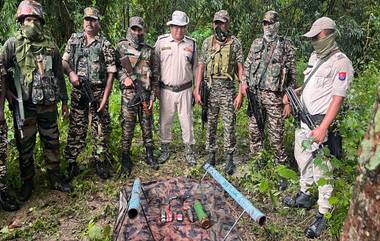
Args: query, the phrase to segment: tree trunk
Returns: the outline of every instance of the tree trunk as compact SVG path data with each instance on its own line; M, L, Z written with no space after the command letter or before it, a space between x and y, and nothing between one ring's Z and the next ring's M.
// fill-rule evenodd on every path
M341 241L380 241L380 87L378 93L378 97L374 107L373 116L366 134L359 150L359 175L357 178L348 215L346 219L341 237Z

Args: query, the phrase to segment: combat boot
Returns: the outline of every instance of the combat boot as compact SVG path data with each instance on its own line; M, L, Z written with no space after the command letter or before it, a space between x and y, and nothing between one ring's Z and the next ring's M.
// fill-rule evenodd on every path
M231 175L233 174L236 166L235 166L233 158L233 154L228 154L225 156L225 160L226 164L224 170L226 174Z
M127 152L122 152L121 165L121 171L120 175L125 175L130 176L132 169L133 165L132 160L131 160L129 151Z
M289 196L284 198L283 200L283 204L286 206L296 208L301 208L310 209L314 204L314 202L311 196L300 191L300 192L297 193L295 197L291 197Z
M68 193L72 191L72 189L70 185L66 180L66 179L63 175L62 176L58 170L49 170L48 173L48 178L52 189Z
M110 178L111 176L111 174L109 168L106 163L106 161L101 161L97 160L95 163L95 169L97 176L104 180Z
M193 150L193 145L187 144L185 147L185 158L187 162L191 165L196 165L196 162Z
M157 170L158 170L159 167L154 157L153 152L153 147L149 146L148 146L146 148L146 160L147 164L149 164L150 165L152 169Z
M208 163L213 166L215 166L216 162L215 152L209 152L207 162Z
M78 165L77 162L73 161L69 161L68 167L67 171L68 169L68 179L71 180L80 174L80 170Z
M1 206L3 210L11 212L11 211L15 211L19 209L19 207L17 203L14 199L14 198L10 196L7 192L8 191L1 191L0 194L0 206Z
M158 160L158 163L161 164L165 163L169 158L170 157L169 144L170 143L162 143L161 146L161 154Z
M24 180L22 184L20 193L19 198L22 202L29 200L32 195L33 187L33 178L29 178L29 179Z
M322 214L318 212L314 220L309 227L306 228L304 232L306 237L312 239L317 238L321 235L322 231L326 228L327 221L323 214Z

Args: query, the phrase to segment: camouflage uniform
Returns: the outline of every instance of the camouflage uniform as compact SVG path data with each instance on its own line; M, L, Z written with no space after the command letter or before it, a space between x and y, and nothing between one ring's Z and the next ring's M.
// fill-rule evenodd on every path
M289 40L279 36L277 36L275 40L269 43L262 37L255 39L252 44L248 55L244 65L245 73L250 90L257 93L263 111L267 118L266 123L268 127L268 135L270 144L275 151L277 161L284 162L287 157L283 143L284 125L284 121L282 116L283 108L282 98L284 94L284 89L289 86L294 86L295 80L295 55L294 48ZM249 119L250 150L252 154L260 151L263 147L263 142L254 114ZM265 73L265 61L267 61L268 55L273 45L276 45Z
M67 143L65 150L65 157L70 162L75 162L77 157L85 146L86 137L88 124L90 123L91 132L95 141L93 155L96 160L101 162L105 160L108 147L108 140L110 132L110 117L107 104L103 112L97 113L95 105L89 103L83 92L77 88L72 89L71 97L70 122ZM73 70L79 76L83 76L89 79L94 98L99 106L104 93L106 83L107 73L116 73L116 68L113 49L110 42L103 35L97 35L94 42L86 47L84 33L74 33L69 39L62 59L68 62Z
M236 114L234 108L234 98L236 93L235 88L234 74L236 70L236 65L239 63L243 63L243 57L242 46L239 40L234 36L230 36L224 49L230 53L228 67L230 76L226 76L222 73L210 73L211 75L208 81L210 92L208 107L206 143L206 148L208 152L215 152L217 148L216 143L217 120L218 120L219 111L221 111L222 118L224 126L224 150L225 154L233 154L235 150L236 139L235 134ZM211 68L216 65L216 59L221 56L224 56L222 50L217 54L216 54L214 59L206 63L213 49L213 44L215 43L214 36L211 36L203 42L201 54L199 58L199 64L206 64L206 72L212 72Z
M25 119L22 130L25 136L22 139L15 123L16 143L20 156L21 179L25 180L30 179L34 176L34 169L33 152L36 140L37 131L39 132L41 141L44 147L44 153L47 164L48 171L59 171L59 133L57 123L57 102L61 100L65 104L68 98L62 70L61 59L57 46L52 42L47 40L45 46L41 47L37 58L41 58L44 66L44 74L43 79L38 70L33 72L32 82L28 83L25 76L22 74L22 70L18 70L20 67L17 61L16 47L21 46L25 40L23 34L17 32L15 37L8 39L4 46L4 53L3 58L6 69L12 69L14 73L14 78L20 76L19 80L21 84ZM9 85L10 89L16 94L13 80ZM31 49L38 46L32 45Z
M158 83L154 81L152 73L153 61L153 55L154 51L152 47L144 43L138 44L134 42L130 33L129 32L127 38L120 41L117 46L117 55L119 60L124 57L129 59L129 61L133 70L133 74L129 73L122 65L121 61L118 61L118 77L121 82L121 89L122 93L121 100L121 116L122 138L122 158L128 158L131 145L137 118L138 118L141 127L144 144L147 150L147 155L153 155L153 153L149 153L153 147L152 125L153 119L153 114L152 109L146 109L150 105L149 101L154 101L155 97L154 95L155 91L158 91ZM135 97L136 92L133 86L126 86L122 83L127 77L131 78L134 82L140 82L144 92L148 96L150 96L149 100L143 100L147 106L144 107L144 103L141 102L136 105L128 107L128 105ZM132 17L130 20L130 27L134 26L138 26L142 29L146 27L141 17Z

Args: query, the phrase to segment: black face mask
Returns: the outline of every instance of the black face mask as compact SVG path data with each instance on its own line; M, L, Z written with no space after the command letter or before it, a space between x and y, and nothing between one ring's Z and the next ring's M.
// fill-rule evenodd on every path
M220 27L216 27L215 30L215 36L218 41L223 42L227 39L228 36L228 32L224 32Z

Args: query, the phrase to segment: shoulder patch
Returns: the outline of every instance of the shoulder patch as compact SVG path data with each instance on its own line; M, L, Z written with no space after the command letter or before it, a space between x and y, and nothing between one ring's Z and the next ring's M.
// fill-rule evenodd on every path
M158 38L158 40L160 40L166 38L170 36L170 34L162 34L164 35L160 35Z
M185 38L195 42L195 38L194 40L192 37L185 35Z
M347 76L347 72L339 72L338 75L338 79L342 81L345 81Z

